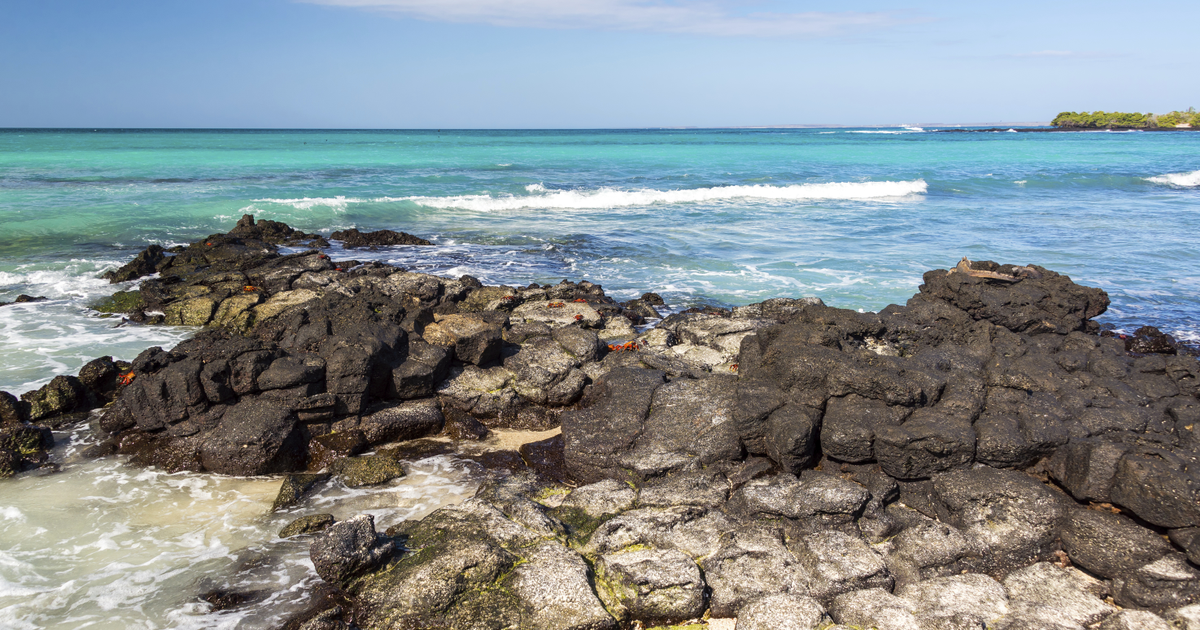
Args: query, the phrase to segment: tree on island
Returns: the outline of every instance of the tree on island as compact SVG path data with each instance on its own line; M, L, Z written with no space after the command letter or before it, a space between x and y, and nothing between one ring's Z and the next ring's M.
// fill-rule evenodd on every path
M1200 114L1192 107L1184 111L1174 111L1165 114L1113 112L1096 111L1092 112L1063 112L1054 118L1051 125L1060 128L1097 129L1139 129L1172 128L1182 125L1200 128Z

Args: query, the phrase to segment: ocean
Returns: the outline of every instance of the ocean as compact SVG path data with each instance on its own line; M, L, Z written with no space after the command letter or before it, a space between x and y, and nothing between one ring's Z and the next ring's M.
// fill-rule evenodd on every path
M619 300L657 291L673 310L702 305L738 306L774 297L818 296L831 306L874 311L910 298L928 269L952 267L961 258L1043 266L1109 292L1113 306L1099 321L1123 331L1148 323L1187 341L1200 341L1200 269L1195 241L1200 232L1200 132L962 133L913 128L846 129L788 129L551 131L0 130L0 303L28 293L49 301L0 307L0 389L19 395L104 354L127 361L152 344L169 347L194 332L185 328L123 326L88 309L88 303L119 289L96 276L127 261L148 244L176 245L230 229L243 214L285 222L307 232L387 228L417 234L435 246L329 252L335 258L380 259L415 270L505 284L591 279ZM83 461L74 454L90 439L85 428L59 435L62 472L0 480L0 619L15 627L269 627L279 616L212 610L195 596L211 581L286 592L314 578L302 548L270 538L282 517L265 515L279 481L137 470L111 459ZM478 470L444 456L418 462L408 480L365 497L330 489L317 502L343 516L368 504L384 518L411 518L471 492ZM247 554L272 558L238 583ZM297 602L278 593L262 609L284 611Z

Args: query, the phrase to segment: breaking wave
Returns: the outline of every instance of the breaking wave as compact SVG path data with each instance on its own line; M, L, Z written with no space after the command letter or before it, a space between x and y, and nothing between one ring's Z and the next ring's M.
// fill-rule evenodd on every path
M410 201L422 206L437 208L456 208L479 211L515 210L530 208L573 209L595 209L662 204L708 202L738 199L757 200L864 200L906 196L926 192L928 186L924 180L912 181L804 184L787 186L741 185L679 190L622 190L611 188L546 192L540 185L529 185L530 196L509 196L469 195L446 197L419 197L387 198L376 201Z
M1150 182L1180 187L1196 187L1200 186L1200 170L1186 173L1174 173L1146 178Z

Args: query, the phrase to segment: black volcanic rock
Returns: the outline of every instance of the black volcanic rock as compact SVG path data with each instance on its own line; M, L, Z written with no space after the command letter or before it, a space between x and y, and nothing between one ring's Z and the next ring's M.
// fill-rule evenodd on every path
M339 231L332 233L330 239L343 241L343 246L347 249L366 247L402 245L432 245L432 242L407 233L388 230L380 230L372 232L361 232L355 228Z

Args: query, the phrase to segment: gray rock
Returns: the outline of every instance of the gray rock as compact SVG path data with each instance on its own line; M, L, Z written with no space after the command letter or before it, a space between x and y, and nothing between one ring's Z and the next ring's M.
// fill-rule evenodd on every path
M612 369L592 386L591 404L582 409L564 412L561 418L565 441L564 452L565 465L572 476L585 482L594 482L605 478L630 479L633 475L624 469L619 461L641 435L654 391L664 384L663 372L627 368Z
M554 404L559 406L573 402L583 388L583 381L576 377L568 384L564 382L582 362L550 337L538 337L526 342L517 353L504 360L504 365L514 376L514 388L523 398L538 404ZM560 384L569 385L571 390L552 401L550 393Z
M633 507L638 496L637 492L626 483L608 479L580 487L571 491L564 499L561 506L579 508L593 518L597 518L626 511Z
M289 507L298 503L321 482L326 481L331 475L324 474L298 473L286 475L271 509L272 513Z
M825 617L825 612L821 605L814 598L785 594L780 594L761 598L744 607L737 616L735 630L816 630Z
M1103 583L1074 568L1065 568L1046 562L1040 562L1009 574L1003 582L1010 599L1037 603L1054 611L1056 620L1066 620L1075 624L1087 626L1100 621L1117 611L1115 607L1102 601L1107 589Z
M407 359L392 371L392 383L396 398L409 399L428 397L434 394L437 385L446 377L452 357L450 351L445 347L428 343L414 336L409 342L409 351Z
M1158 612L1193 604L1200 601L1200 571L1188 563L1184 554L1173 552L1136 570L1133 574L1119 580L1120 584L1114 584L1114 600L1119 606L1143 608Z
M734 528L733 522L719 511L709 511L693 506L678 506L667 508L647 508L628 511L599 525L592 534L584 548L585 553L595 556L611 553L636 545L648 545L662 549L678 549L693 558L704 558L716 552L722 546L722 536Z
M407 440L434 434L442 430L445 421L439 405L432 400L410 402L377 410L362 418L358 427L363 433L368 443L373 444Z
M434 323L426 326L422 334L426 342L453 349L455 357L464 362L476 365L485 365L494 361L498 358L503 343L501 326L482 317L471 314L455 314L442 316Z
M909 583L946 575L954 569L958 561L969 552L969 544L965 536L955 527L921 516L921 520L904 528L892 541L889 566L898 583Z
M336 460L330 468L335 477L348 487L354 488L381 484L394 479L405 476L405 472L399 462L393 458L385 455L369 455Z
M1041 483L1024 473L987 468L945 473L934 479L934 487L939 499L948 512L950 522L960 529L974 547L985 553L985 564L998 568L1022 566L1043 558L1051 551L1062 519L1063 506L1058 497Z
M828 607L829 613L833 620L840 624L856 628L875 628L879 630L924 630L915 615L916 608L911 601L896 596L882 589L875 588L844 593L835 597Z
M243 400L225 413L216 429L206 434L200 448L204 469L215 473L246 476L289 471L303 468L305 460L302 432L297 428L295 416L286 408L260 400Z
M596 589L609 611L623 621L636 620L652 625L663 625L700 617L705 608L705 583L695 562L681 551L645 549L602 556L596 563Z
M862 514L871 496L865 488L858 484L827 473L807 471L799 478L786 473L749 481L732 494L729 502L731 512L746 518L780 517L816 522L823 526L845 525L851 523Z
M586 630L617 629L617 624L590 587L588 566L578 554L554 542L543 542L524 553L526 561L515 568L503 582L518 599L522 610L523 625L546 630Z
M1172 630L1170 625L1162 618L1150 612L1133 610L1123 610L1105 619L1099 626L1098 630Z
M511 568L516 558L503 549L491 544L485 539L472 539L447 532L448 539L441 541L424 553L406 556L388 570L372 573L354 583L352 593L356 596L359 613L355 621L364 627L435 627L445 624L445 617L454 614L456 603L483 589L494 586L495 581ZM509 606L493 605L502 613L511 607L509 622L520 620L514 601Z
M334 524L313 540L310 546L310 557L319 576L328 582L342 589L353 578L373 569L393 553L396 544L390 539L375 532L373 516L363 514Z
M724 504L729 496L729 482L723 474L711 471L693 471L679 473L662 478L650 480L641 490L638 497L638 504L643 507L668 507L682 505L694 505L703 507L714 508Z
M1170 540L1186 552L1189 561L1196 565L1200 565L1200 528L1183 528L1169 531L1169 536Z
M918 583L903 586L897 589L896 595L912 603L915 614L923 617L973 619L976 623L994 620L1009 612L1008 597L1003 586L990 577L980 574L963 574L934 578Z
M703 380L678 379L656 389L641 435L637 437L633 449L619 458L621 466L643 480L718 463L735 461L741 458L742 450L737 427L733 420L732 411L736 382L733 377L714 377Z
M990 630L1085 630L1085 626L1070 621L1053 608L1039 603L1024 601L1011 601L1009 614L985 625ZM983 627L977 625L972 627Z
M874 445L875 458L887 474L898 479L919 479L928 478L939 472L967 467L974 459L976 434L969 421L934 409L917 409L901 426L883 426L877 428Z
M1183 459L1161 449L1143 449L1127 454L1121 459L1112 483L1111 496L1113 502L1128 508L1147 522L1167 528L1176 528L1200 526L1200 491L1197 487L1197 481L1187 473Z
M908 410L904 408L889 407L881 401L869 399L853 394L843 397L836 397L829 400L821 423L820 440L823 452L830 457L842 461L857 463L867 462L874 458L873 448L876 431L880 427L900 425L908 414Z
M1109 579L1125 577L1137 569L1162 557L1171 551L1171 545L1154 532L1138 525L1125 516L1097 510L1071 510L1064 521L1061 533L1063 547L1073 563L1098 576Z
M804 593L809 576L784 544L782 534L778 529L754 525L741 526L728 534L720 550L702 561L706 581L711 589L710 611L713 617L735 617L744 606L765 596L787 593Z
M874 588L892 589L893 579L889 573L882 558L861 539L836 531L824 531L805 536L795 548L796 557L809 576L808 591L811 596L823 601L845 592Z
M1200 604L1194 604L1173 610L1167 612L1164 616L1176 628L1180 630L1200 630Z

